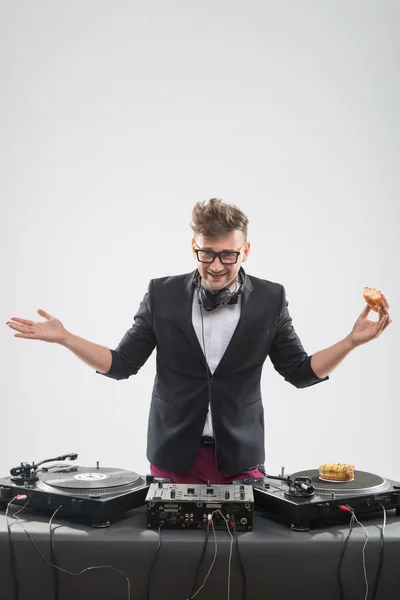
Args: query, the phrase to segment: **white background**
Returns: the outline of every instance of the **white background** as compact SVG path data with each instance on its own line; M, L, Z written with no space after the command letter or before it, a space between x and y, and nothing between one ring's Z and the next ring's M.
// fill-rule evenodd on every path
M354 351L325 383L300 391L286 383L266 361L262 382L266 423L267 472L275 474L283 464L288 472L316 467L323 462L352 462L360 469L399 479L399 402L397 388L398 353L399 257L400 5L395 0L359 1L186 1L17 1L0 3L0 121L1 279L0 312L4 323L11 315L34 319L39 306L60 318L69 331L113 348L130 326L150 278L194 270L190 247L190 220L193 203L214 196L238 205L250 218L249 236L252 246L247 272L285 285L296 329L310 354L345 337L363 308L362 290L365 285L383 288L391 302L393 323L381 338ZM119 382L97 375L63 347L18 338L3 324L0 330L1 365L0 442L0 476L16 464L72 451L79 452L79 464L113 466L148 473L145 444L148 411L155 368L155 352L137 376Z

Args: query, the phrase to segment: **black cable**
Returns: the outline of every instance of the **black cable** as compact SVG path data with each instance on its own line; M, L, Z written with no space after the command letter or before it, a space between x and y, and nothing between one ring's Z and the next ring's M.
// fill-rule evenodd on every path
M201 566L203 561L207 546L209 537L209 524L207 520L207 524L205 538L204 540L202 552L199 560L198 563L191 591L189 598L192 598L195 592L200 571Z
M116 571L124 576L127 582L127 596L128 600L131 600L131 584L129 579L125 573L119 569L110 565L106 565L92 566L86 568L78 572L72 572L62 568L52 563L44 556L39 548L33 540L31 536L24 526L22 521L17 517L18 513L25 508L29 501L19 511L15 512L13 516L18 519L17 524L23 529L29 540L39 555L47 564L56 569L68 574L72 576L79 576L86 572L99 569L110 569ZM50 520L50 524L55 515L62 506L62 504L53 514Z
M217 441L214 427L214 423L213 425L214 441L214 460L215 478L215 482L218 486L219 483L218 472L217 449ZM211 406L211 384L210 379L208 373L208 380L209 398L210 408Z
M384 551L384 539L383 528L381 528L380 531L380 553L378 566L377 573L375 580L373 591L372 595L371 600L375 600L378 588L380 578L381 574L383 561Z
M49 523L50 537L50 550L51 562L56 568L53 569L53 578L54 596L54 600L59 600L59 583L58 566L56 558L54 537L53 532L52 524L52 520L58 511L63 506L60 506L53 514L51 518Z
M58 571L56 567L54 570L53 568L53 580L54 596L54 600L59 600L59 582ZM51 562L56 566L58 566L56 559L54 544L53 535L52 530L50 530L50 544L51 550L50 554L51 558Z
M339 589L340 599L340 600L344 600L344 595L343 584L341 578L341 567L345 552L349 539L353 529L354 519L353 514L350 520L349 532L345 541L344 546L341 553L338 565L338 573L337 571Z
M242 575L242 600L246 600L247 592L247 585L246 574L241 554L239 547L238 538L237 532L235 527L234 526L235 543L238 556L239 560L240 567Z
M212 401L211 385L209 369L207 358L205 343L204 323L203 314L203 308L199 300L202 328L202 334L203 350L205 358L205 364L207 380L208 388L208 399L210 410L211 408L211 399ZM213 423L214 443L214 457L215 479L215 483L218 484L218 473L217 450L217 443L215 431Z
M158 529L159 540L153 559L149 572L148 577L146 588L146 600L149 600L150 596L150 594L151 576L157 560L161 546L161 529L163 525L163 522L161 522Z
M10 566L13 580L14 588L14 599L17 600L19 599L19 587L17 575L16 570L16 565L14 549L13 544L9 522L8 511L11 504L12 500L8 504L6 511L6 519L8 534L8 538L10 553Z

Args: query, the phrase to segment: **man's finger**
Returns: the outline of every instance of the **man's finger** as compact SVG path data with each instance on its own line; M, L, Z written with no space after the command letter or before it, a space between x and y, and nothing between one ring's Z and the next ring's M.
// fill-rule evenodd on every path
M16 334L14 334L14 338L15 337L19 338L32 339L33 335L32 333L32 335L28 335L20 333Z
M383 329L384 331L390 324L391 322L392 324L392 320L388 314L387 316L387 320Z
M20 318L15 317L11 317L11 321L17 322L20 323L31 326L33 323L33 321ZM8 321L7 323L8 325L10 321Z
M384 302L385 306L387 310L391 307L390 306L388 299L385 294L381 291L380 290L380 295Z
M366 318L368 315L371 309L368 304L367 304L363 310L360 315L360 318Z
M9 328L10 328L16 331L21 332L28 333L30 327L24 324L23 324L11 322L8 323Z
M388 324L388 315L384 315L382 319L377 322L377 335L380 335L383 331L385 328L387 322Z
M42 309L38 309L37 312L38 314L48 320L51 319L51 315Z

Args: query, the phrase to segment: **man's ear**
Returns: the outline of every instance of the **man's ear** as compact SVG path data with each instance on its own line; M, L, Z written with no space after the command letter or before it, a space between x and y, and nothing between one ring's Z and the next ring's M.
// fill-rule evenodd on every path
M246 262L248 258L250 250L250 242L247 242L246 245L245 249L244 247L244 252L242 262Z

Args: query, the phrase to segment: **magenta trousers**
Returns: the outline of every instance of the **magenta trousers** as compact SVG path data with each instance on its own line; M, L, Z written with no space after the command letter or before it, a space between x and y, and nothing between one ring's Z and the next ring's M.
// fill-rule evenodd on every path
M217 473L217 477L218 481L216 481L216 471L214 446L201 444L192 465L186 473L178 473L165 469L163 469L151 464L150 469L151 474L157 477L168 478L173 483L207 484L208 481L213 484L230 484L234 480L249 478L262 478L263 476L259 470L255 468L238 474L227 474L218 468Z

